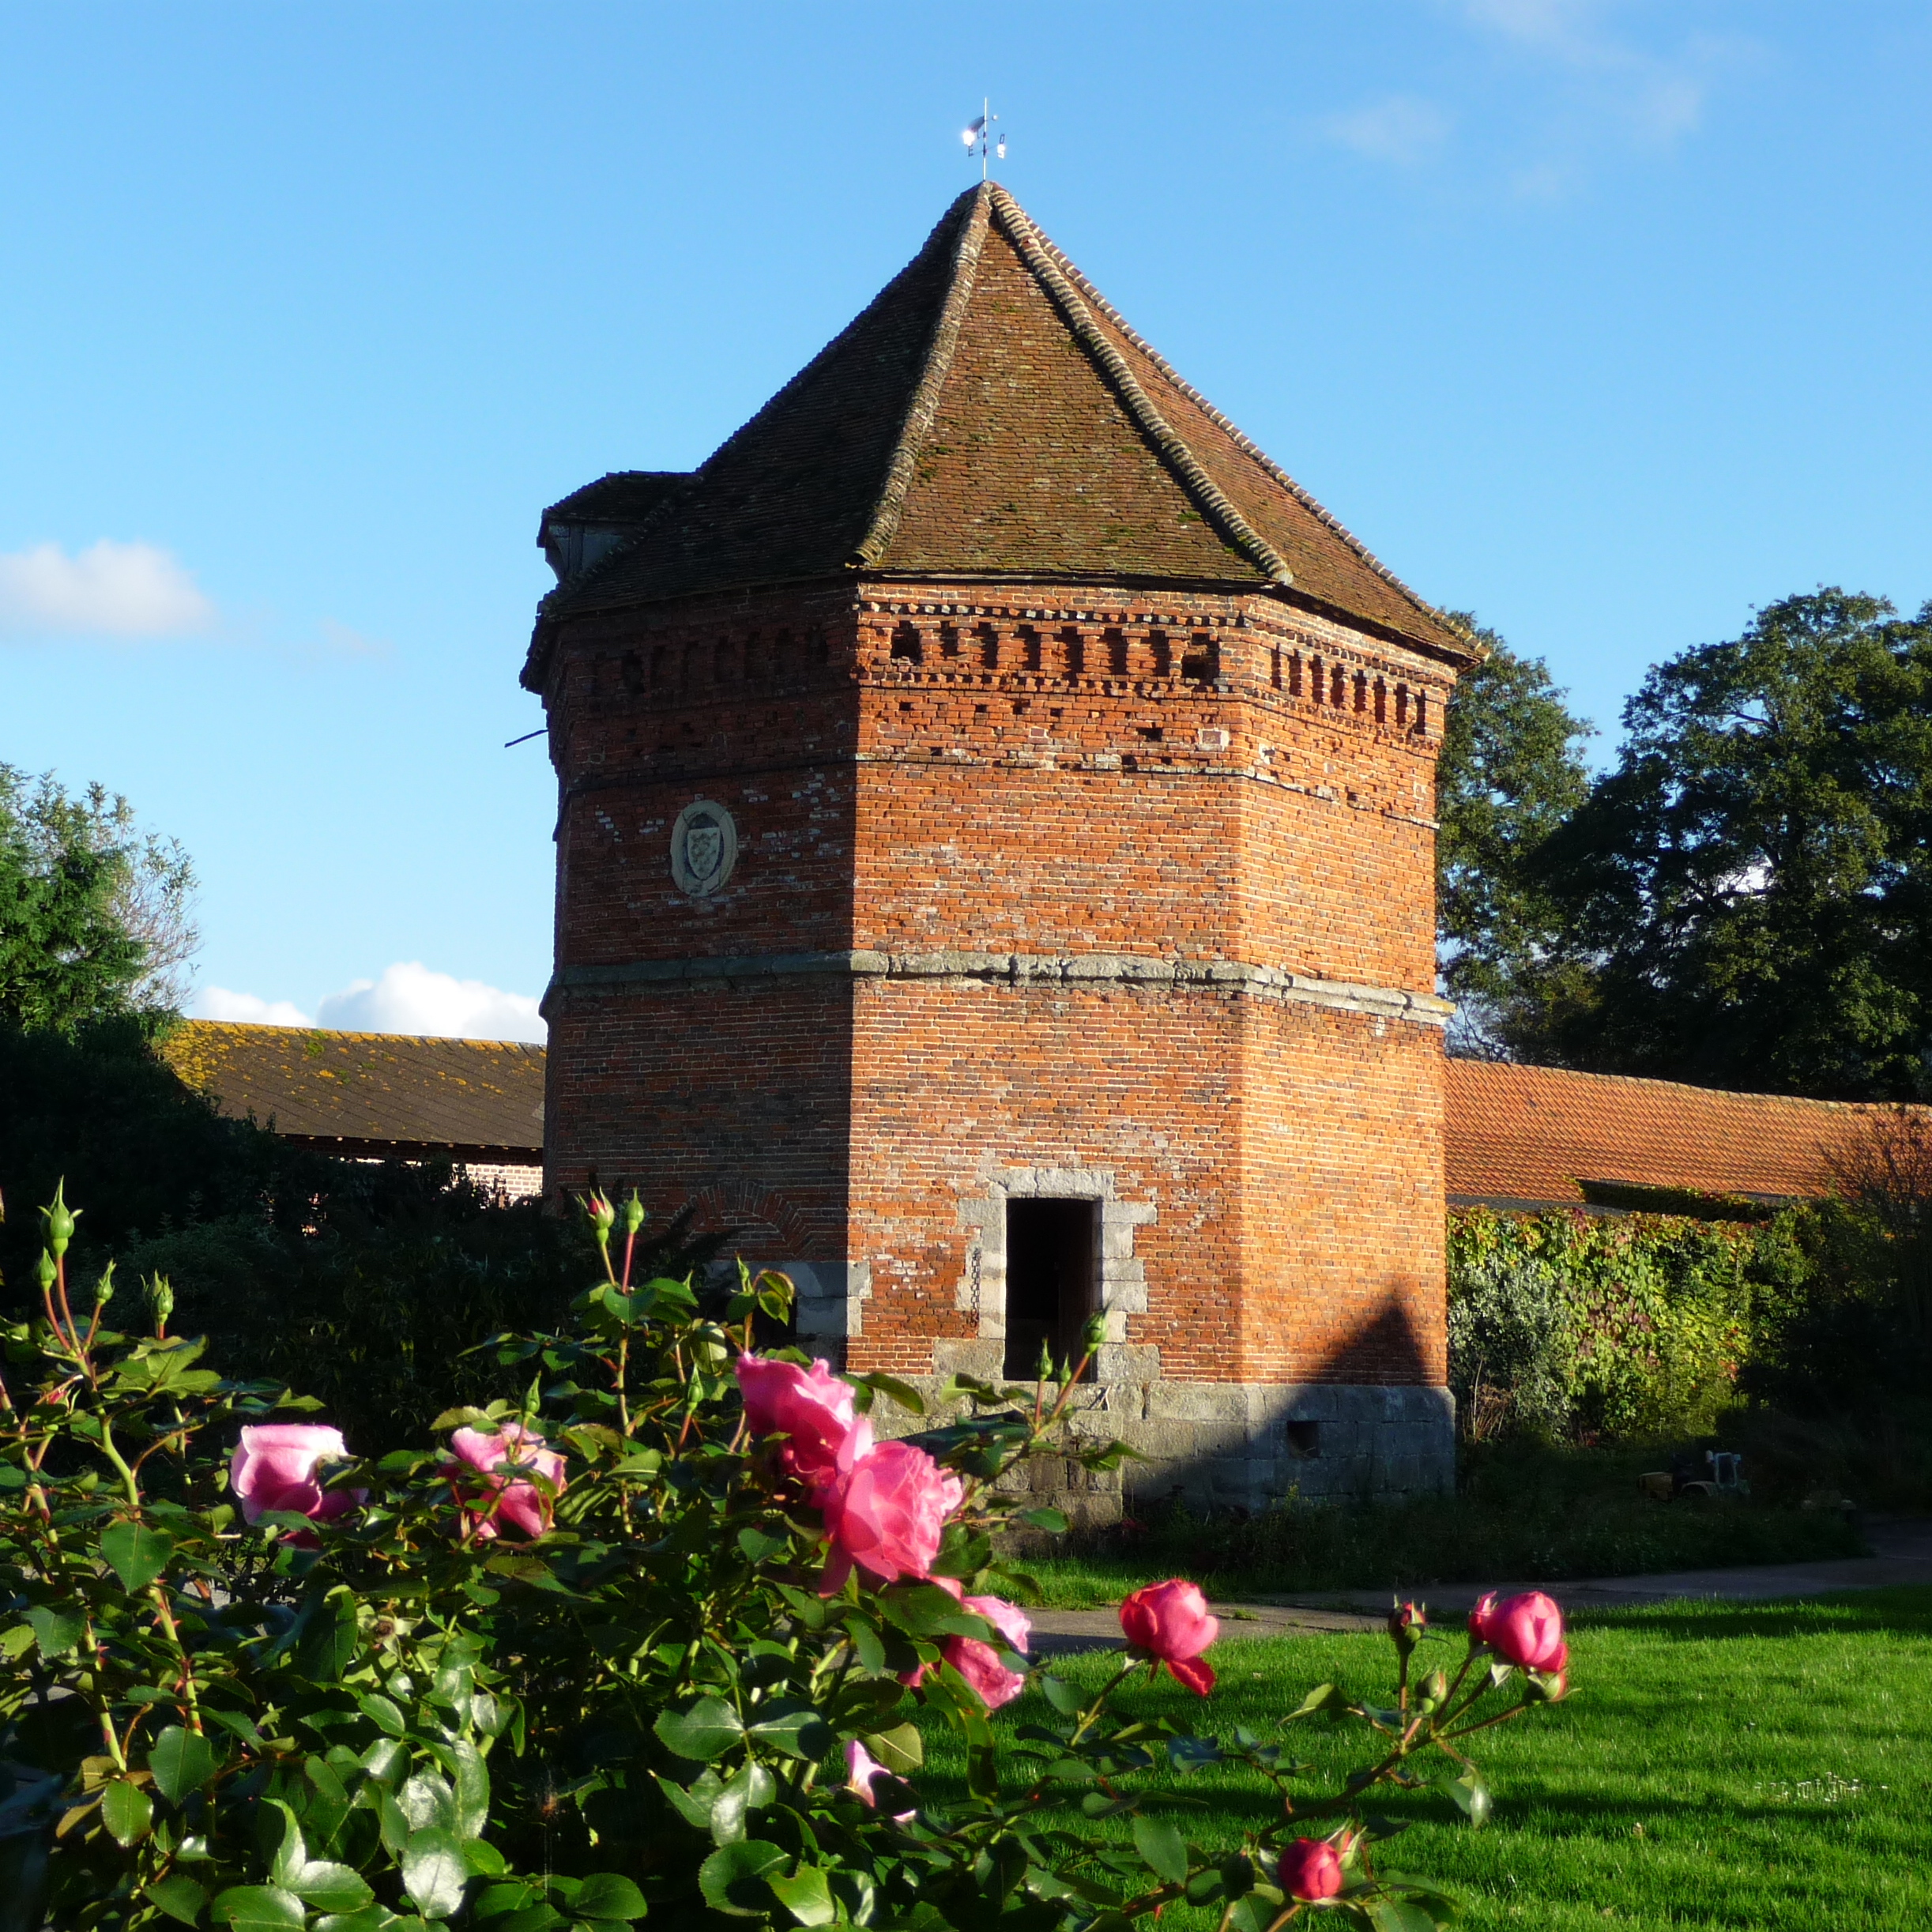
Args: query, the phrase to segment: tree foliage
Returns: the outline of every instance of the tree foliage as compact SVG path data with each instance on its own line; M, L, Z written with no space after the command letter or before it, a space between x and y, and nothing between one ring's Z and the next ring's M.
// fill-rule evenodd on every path
M1580 746L1594 728L1570 713L1542 660L1516 655L1500 635L1464 612L1460 620L1489 650L1486 661L1459 679L1446 715L1438 766L1437 914L1439 970L1445 993L1459 1005L1451 1050L1498 1057L1542 1034L1550 1010L1574 999L1581 967L1565 947L1561 913L1532 868L1535 853L1586 797L1590 786Z
M192 864L178 843L140 831L127 800L97 785L71 796L48 774L34 781L11 766L0 765L0 1018L27 1028L72 1032L88 1024L134 1012L168 1011L181 1002L183 969L199 941L189 914L195 880Z
M1828 589L1769 605L1738 640L1693 648L1655 668L1624 712L1627 736L1617 765L1539 849L1530 868L1536 888L1561 910L1565 947L1583 966L1547 1018L1541 1056L1587 1069L1665 1077L1718 1087L1850 1099L1911 1098L1932 1090L1932 606L1907 621L1882 600Z

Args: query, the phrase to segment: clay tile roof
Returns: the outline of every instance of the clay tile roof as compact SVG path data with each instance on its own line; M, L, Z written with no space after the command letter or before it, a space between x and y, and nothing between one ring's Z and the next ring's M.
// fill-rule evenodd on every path
M610 473L574 491L544 510L541 524L545 526L552 522L620 524L642 523L675 487L687 480L688 472L627 471Z
M838 574L1202 582L1267 589L1380 627L1463 663L1476 655L1470 640L1392 574L1141 341L997 183L981 184L955 201L913 260L833 342L657 507L613 554L546 598L525 683L539 685L549 618L685 594Z
M450 1154L472 1159L533 1163L541 1159L545 1053L526 1044L302 1029L195 1020L184 1022L163 1043L161 1055L186 1085L209 1095L224 1116L254 1118L292 1140L348 1153Z
M1849 1148L1887 1109L1776 1096L1738 1094L1661 1081L1452 1058L1447 1064L1446 1119L1447 1187L1451 1200L1582 1205L1584 1181L1777 1199L1818 1195L1831 1184L1827 1158Z

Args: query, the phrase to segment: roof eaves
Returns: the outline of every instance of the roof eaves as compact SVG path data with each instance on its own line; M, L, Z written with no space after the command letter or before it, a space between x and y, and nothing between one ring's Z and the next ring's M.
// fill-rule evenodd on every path
M1184 441L1166 420L1113 345L1097 326L1081 290L1060 266L1064 258L1045 239L1009 192L993 183L989 198L1004 232L1060 311L1072 333L1110 378L1125 405L1184 488L1230 546L1259 567L1265 576L1286 588L1294 579L1285 559L1254 529L1214 481Z

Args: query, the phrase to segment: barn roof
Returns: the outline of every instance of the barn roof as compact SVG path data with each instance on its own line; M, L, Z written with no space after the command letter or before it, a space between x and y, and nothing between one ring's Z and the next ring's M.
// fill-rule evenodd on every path
M1396 578L1141 340L997 183L981 183L954 202L916 258L842 333L695 471L642 509L630 539L546 598L524 681L540 684L548 619L695 593L863 572L921 578L1172 581L1268 589L1466 662L1476 654L1467 638Z
M1447 1189L1452 1202L1486 1201L1499 1206L1582 1205L1590 1196L1615 1201L1618 1188L1687 1191L1779 1199L1818 1196L1832 1184L1831 1161L1850 1151L1892 1109L1793 1098L1734 1093L1663 1081L1452 1058L1446 1064Z
M446 1154L470 1160L535 1163L541 1159L545 1054L542 1047L519 1044L190 1020L167 1037L160 1053L186 1084L210 1096L224 1116L254 1118L292 1141L342 1154Z

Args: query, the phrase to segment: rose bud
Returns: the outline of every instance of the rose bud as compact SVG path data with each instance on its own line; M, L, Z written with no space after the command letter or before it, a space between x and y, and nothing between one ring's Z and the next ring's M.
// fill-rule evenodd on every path
M1177 1682L1204 1697L1215 1688L1215 1673L1200 1655L1218 1637L1218 1621L1208 1613L1206 1600L1196 1584L1174 1578L1132 1593L1120 1606L1119 1619L1131 1647L1163 1663Z
M1406 1653L1412 1650L1421 1640L1426 1625L1426 1618L1423 1610L1411 1600L1392 1607L1387 1619L1387 1627L1391 1636L1400 1651Z
M1504 1661L1529 1671L1561 1672L1566 1666L1568 1654L1561 1610L1552 1599L1539 1591L1516 1595L1495 1605L1485 1614L1483 1640Z
M1340 1857L1332 1843L1303 1838L1296 1840L1285 1849L1279 1861L1279 1877L1282 1889L1290 1896L1305 1901L1320 1901L1334 1896L1343 1889L1343 1877Z

